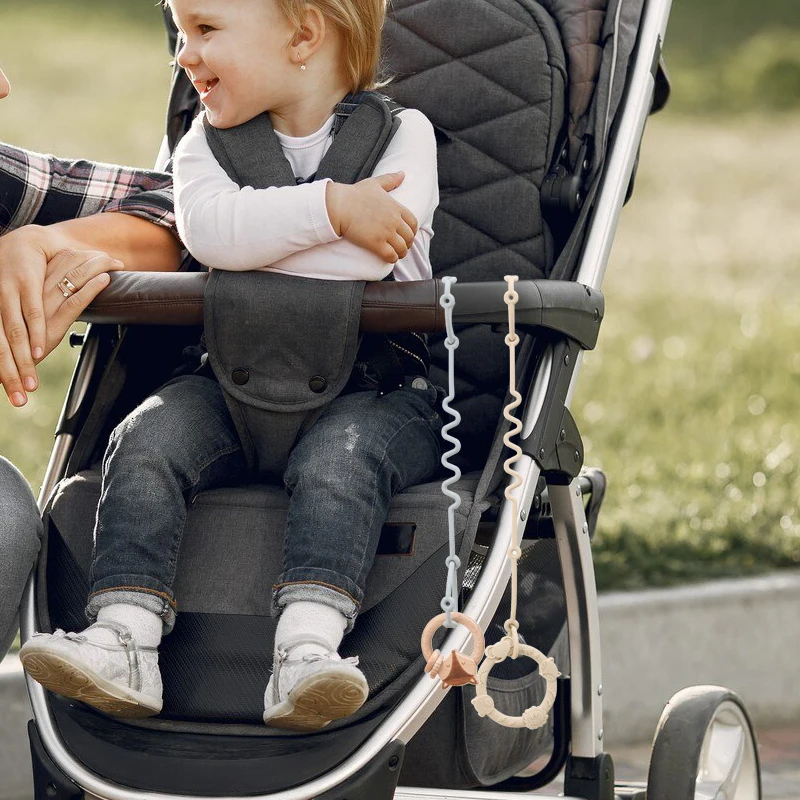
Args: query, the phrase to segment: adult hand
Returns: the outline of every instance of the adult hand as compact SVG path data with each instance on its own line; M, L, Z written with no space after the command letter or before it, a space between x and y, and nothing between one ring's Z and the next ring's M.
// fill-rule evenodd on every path
M10 91L10 85L5 75L0 68L0 99L7 97Z
M124 264L101 251L66 249L58 252L48 261L44 284L43 305L46 328L46 338L43 358L47 356L61 341L84 310L110 282L109 272L123 270Z
M46 228L30 225L0 237L0 381L13 405L19 407L27 403L27 394L38 387L35 365L54 349L83 310L109 282L108 271L123 269L123 263L97 250L56 249L48 238ZM65 277L68 282L60 289L59 284Z

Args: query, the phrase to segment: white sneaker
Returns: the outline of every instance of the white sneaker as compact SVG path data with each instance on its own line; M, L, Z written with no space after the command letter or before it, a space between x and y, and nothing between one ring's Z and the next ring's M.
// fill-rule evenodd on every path
M91 640L84 634L66 633L60 629L52 634L36 634L20 649L20 658L24 669L32 678L53 692L85 703L111 715L127 718L142 718L158 714L162 708L162 684L156 648L138 646L126 626L108 621L97 622L88 629L103 628L113 633L119 642L115 645Z
M362 706L368 697L369 689L366 678L357 667L358 657L343 659L335 652L326 654L310 654L294 659L288 658L286 651L278 651L275 661L274 669L265 693L264 723L273 727L301 731L312 731L321 729L333 721L351 715Z

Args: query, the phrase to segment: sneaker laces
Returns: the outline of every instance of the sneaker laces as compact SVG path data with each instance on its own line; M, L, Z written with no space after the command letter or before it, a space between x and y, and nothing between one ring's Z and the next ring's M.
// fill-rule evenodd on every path
M33 634L32 638L46 637L51 636L56 639L66 639L77 642L89 642L88 638L82 634L71 632L66 632L62 629L57 629L51 634L39 632Z

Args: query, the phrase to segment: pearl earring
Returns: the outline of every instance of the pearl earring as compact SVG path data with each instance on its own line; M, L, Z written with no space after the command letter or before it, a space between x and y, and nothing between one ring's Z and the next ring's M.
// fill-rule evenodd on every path
M300 70L304 71L307 69L307 65L304 63L303 62L300 66Z

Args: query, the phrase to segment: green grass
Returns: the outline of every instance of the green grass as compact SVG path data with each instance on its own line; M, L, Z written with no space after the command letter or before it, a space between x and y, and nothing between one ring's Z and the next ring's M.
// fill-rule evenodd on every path
M607 313L597 350L587 355L573 406L587 445L587 463L603 466L609 477L609 490L595 545L599 584L603 589L665 584L724 575L741 575L800 564L800 423L796 422L800 379L800 176L792 157L800 137L800 116L787 101L781 117L754 113L771 106L742 87L756 75L737 54L783 38L792 43L800 28L800 4L771 0L755 5L743 0L676 0L667 49L678 91L670 110L649 124L634 199L623 216L605 286ZM152 163L162 131L168 69L159 11L145 2L0 2L0 56L15 85L12 98L0 104L0 138L60 154L85 156L148 166ZM35 487L41 482L75 353L64 345L41 366L42 387L21 412L0 401L0 451L18 464ZM704 81L706 74L731 74L742 71L735 87Z
M800 4L792 0L765 0L755 3L750 0L674 0L665 43L665 57L673 79L674 108L684 113L701 114L737 114L750 111L794 110L800 108Z
M70 0L66 3L38 0L34 3L0 1L0 62L13 83L13 94L0 108L0 130L3 140L43 152L54 152L67 157L85 157L151 167L158 151L163 124L170 73L166 37L160 11L151 0Z
M793 0L761 0L757 3L748 0L673 0L668 31L668 47L679 62L710 64L721 61L755 35L760 35L766 31L800 31L800 6Z
M800 375L800 174L770 163L770 153L789 148L800 134L800 116L787 117L781 129L756 118L724 126L667 117L650 122L635 197L623 216L606 283L607 314L597 351L589 353L573 406L587 439L587 463L599 463L609 474L609 494L597 544L598 575L601 586L628 587L666 584L693 578L755 573L766 569L800 565L800 427L796 422Z
M0 0L0 63L13 83L12 95L0 104L0 140L67 157L83 157L148 167L154 164L162 133L170 71L161 11L149 0L128 0L110 3L105 0L78 0L26 3ZM0 400L0 452L16 463L37 489L42 478L53 439L53 432L77 354L64 343L40 366L41 387L22 410L13 410L3 396Z

